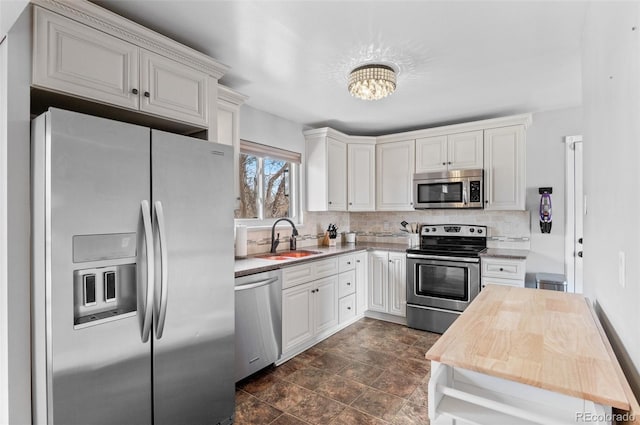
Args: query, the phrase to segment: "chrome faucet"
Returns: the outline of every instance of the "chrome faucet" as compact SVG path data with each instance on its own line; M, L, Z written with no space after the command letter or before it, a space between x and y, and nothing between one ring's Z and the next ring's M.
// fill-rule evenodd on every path
M275 238L274 236L276 224L281 221L286 221L290 223L292 227L292 237L298 236L298 232L294 224L290 219L286 218L280 218L273 223L271 235L271 246L270 253L276 253L276 249L279 243L279 238Z

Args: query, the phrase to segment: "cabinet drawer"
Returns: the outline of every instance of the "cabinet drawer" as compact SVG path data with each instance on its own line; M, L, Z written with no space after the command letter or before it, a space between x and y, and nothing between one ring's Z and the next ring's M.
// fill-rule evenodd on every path
M355 269L355 255L351 254L350 255L346 255L342 256L339 257L339 273L342 273L346 271Z
M339 299L339 322L343 323L355 317L356 312L355 311L355 293L350 295Z
M524 280L525 268L526 260L517 260L493 258L487 258L489 259L482 258L482 277L494 277L506 279L511 279Z
M355 293L355 270L351 270L351 271L339 274L339 298Z
M289 288L300 284L316 280L325 277L337 274L338 272L338 261L337 257L334 257L323 260L310 262L295 266L284 268L282 273L283 279L283 289Z
M480 280L482 281L481 287L484 288L488 285L500 285L520 287L524 287L524 280L512 279L504 279L488 277L484 277Z
M311 263L314 269L315 279L333 275L338 273L338 258L336 257Z
M284 268L282 272L283 282L283 289L289 288L302 283L307 282L314 280L312 263L307 263L301 265L290 267Z

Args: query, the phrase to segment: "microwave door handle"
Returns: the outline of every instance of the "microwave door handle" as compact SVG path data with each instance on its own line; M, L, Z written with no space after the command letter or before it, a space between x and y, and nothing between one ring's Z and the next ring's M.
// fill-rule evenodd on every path
M466 205L468 204L467 197L467 192L466 187L463 187L463 194L462 192L463 198L463 204Z

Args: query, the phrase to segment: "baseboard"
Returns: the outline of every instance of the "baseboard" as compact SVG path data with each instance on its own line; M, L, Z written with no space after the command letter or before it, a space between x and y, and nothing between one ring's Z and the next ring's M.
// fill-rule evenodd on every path
M374 311L368 310L364 312L364 316L370 318L381 320L398 324L406 326L407 324L406 317L403 317Z

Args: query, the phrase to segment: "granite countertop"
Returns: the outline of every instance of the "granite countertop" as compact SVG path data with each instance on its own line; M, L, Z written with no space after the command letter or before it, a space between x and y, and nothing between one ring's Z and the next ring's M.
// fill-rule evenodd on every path
M488 249L478 254L481 257L492 257L510 259L522 260L526 259L529 253L529 250L521 249L510 249L492 248L488 248Z
M369 250L382 250L400 252L405 252L409 247L405 244L370 242L360 242L356 244L344 244L334 247L320 246L300 247L299 250L307 250L318 251L321 253L302 258L294 258L287 260L269 260L261 257L269 253L264 253L253 255L246 258L235 260L235 277L239 277L278 269L307 262L347 253Z

